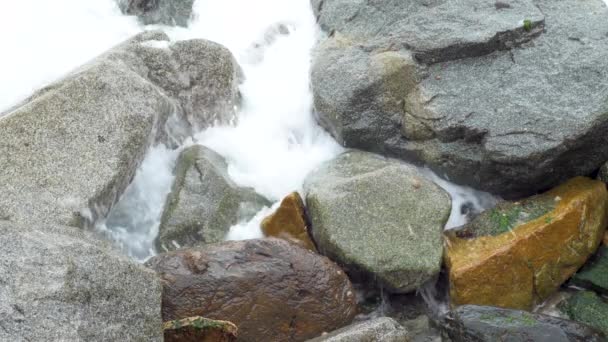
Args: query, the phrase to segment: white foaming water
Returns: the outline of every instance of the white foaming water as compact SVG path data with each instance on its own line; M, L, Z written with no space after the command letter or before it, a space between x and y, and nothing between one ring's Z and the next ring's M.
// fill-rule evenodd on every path
M129 255L134 258L143 261L151 255L155 254L154 242L158 234L159 222L167 195L169 194L174 177L173 172L174 164L181 149L175 150L167 149L163 144L149 150L133 181L126 190L118 204L113 208L107 219L97 223L96 228L112 240Z
M3 33L0 73L3 82L0 82L0 112L24 99L35 90L63 76L75 68L102 53L141 30L134 17L122 16L114 0L58 0L54 1L38 0L20 0L16 1L5 1L3 8L0 12L0 29Z
M141 27L134 17L122 15L114 0L58 0L53 2L38 0L22 0L11 3L10 11L0 12L0 28L12 33L3 40L4 52L0 69L3 79L0 91L0 112L26 97L33 91L61 77L75 68L144 29L163 29L174 39L206 38L227 46L233 52L247 77L241 88L243 105L236 125L211 128L196 135L196 141L215 150L227 159L230 174L236 183L251 187L271 200L277 201L290 192L300 190L305 176L315 167L339 154L343 149L317 125L312 115L312 100L309 85L310 51L318 38L318 31L308 0L222 0L196 0L194 7L195 18L188 28L155 26ZM133 182L107 219L98 223L98 228L136 259L143 260L155 253L154 246L163 205L173 180L172 170L179 150L173 151L160 146L150 149ZM447 229L465 223L467 215L461 208L465 202L474 210L487 207L491 201L483 194L469 188L456 186L433 175L435 181L451 193L454 205ZM248 222L243 222L231 228L227 239L239 239L261 237L259 226L262 219L278 207L276 202L272 208L265 208Z
M487 209L494 207L501 199L489 193L477 190L470 187L455 184L439 176L427 168L421 170L425 175L450 194L452 205L450 216L444 228L449 229L461 226L467 223L473 217Z

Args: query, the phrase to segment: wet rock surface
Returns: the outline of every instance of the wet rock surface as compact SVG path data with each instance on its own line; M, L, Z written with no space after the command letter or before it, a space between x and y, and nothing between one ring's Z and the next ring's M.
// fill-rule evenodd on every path
M234 342L238 333L238 328L231 322L207 319L202 317L192 317L183 319L165 322L163 326L164 330L164 342Z
M606 228L606 214L608 210L608 193L603 182L581 177L577 177L544 194L521 201L500 205L483 213L469 224L459 229L446 231L446 242L445 259L449 274L450 290L450 299L453 305L473 304L530 310L556 291L558 287L574 274L596 250L600 244Z
M536 0L512 1L497 7L497 1L424 1L405 3L397 0L378 2L337 0L312 0L319 24L331 36L317 47L312 68L312 81L315 107L321 123L345 146L424 163L453 180L508 197L521 197L548 188L577 175L588 175L608 159L604 132L608 124L608 87L604 81L608 76L608 63L604 52L608 47L608 10L602 0L581 2Z
M166 48L153 47L149 44L169 43L165 33L150 31L138 35L77 69L64 78L40 90L22 103L0 116L0 193L0 218L21 222L50 222L65 225L80 226L94 222L97 218L105 216L132 179L149 146L158 142L171 142L175 127L182 126L187 132L194 126L210 125L213 118L206 117L199 107L205 102L199 98L208 96L207 82L214 82L223 73L215 69L218 63L232 63L233 59L227 50L216 44L211 47L208 42L200 40L183 41ZM215 60L203 54L195 58L194 53L213 48L221 50ZM226 119L233 116L233 112L215 111L218 117ZM216 95L228 102L234 101L221 92ZM223 74L225 79L233 79L233 73ZM182 78L184 72L188 72L191 78ZM197 106L198 110L188 110L192 106Z
M186 148L182 151L176 163L175 172L175 177L171 192L167 199L159 228L159 234L157 242L157 248L162 251L171 250L182 247L189 247L223 241L231 226L241 221L246 221L252 217L264 206L270 206L269 202L252 189L238 186L232 180L228 174L228 167L225 159L212 150L199 145Z
M78 228L44 224L23 224L5 221L0 221L0 328L0 341L45 341L54 340L77 341L131 341L135 340L162 341L161 298L161 285L157 275L112 249L108 243Z
M513 341L558 342L586 341L605 341L606 337L600 332L590 327L571 321L548 316L521 311L471 305L466 305L451 311L444 316L443 331L453 342Z
M371 341L394 342L402 342L407 341L407 331L393 319L388 317L382 317L348 326L308 341L311 342L366 342Z
M310 250L316 251L316 247L310 237L309 232L309 225L303 201L299 193L295 192L285 197L282 201L278 209L271 215L265 218L261 224L262 230L265 235L283 239L290 241Z
M312 225L312 233L320 252L344 266L349 272L369 277L370 281L378 281L382 287L394 292L411 292L440 271L442 252L442 231L450 212L450 199L447 193L432 182L424 178L416 168L402 163L365 152L349 151L322 165L307 177L305 183L306 203Z
M319 335L323 332L337 329L350 323L357 311L354 291L346 275L328 259L284 240L270 238L244 241L235 241L161 254L149 260L146 264L160 275L163 283L163 320L171 320L194 316L232 321L239 328L238 341L303 341Z

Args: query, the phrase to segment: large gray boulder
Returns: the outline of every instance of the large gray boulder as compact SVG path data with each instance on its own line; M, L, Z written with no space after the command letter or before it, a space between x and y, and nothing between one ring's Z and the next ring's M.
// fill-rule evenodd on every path
M263 206L270 206L270 202L256 193L253 189L239 186L233 182L228 173L228 166L224 158L212 150L200 145L195 145L182 151L177 161L175 169L175 177L171 192L167 199L161 220L157 242L157 249L167 251L182 247L189 247L223 241L231 226L240 222L250 220Z
M344 145L427 164L453 180L508 197L524 196L555 185L573 176L589 174L608 158L608 137L604 133L608 125L608 60L605 55L608 45L608 10L602 0L579 1L523 0L512 1L478 0L449 1L445 0L414 1L312 0L320 24L331 36L316 49L312 70L314 101L320 122Z
M194 0L117 0L121 9L125 14L136 15L143 24L161 24L173 26L180 26L187 27L192 17L192 13Z
M307 207L311 221L313 236L320 251L344 266L352 274L360 274L376 280L384 287L393 292L408 292L414 290L439 273L442 259L442 230L450 214L451 204L449 195L435 184L424 178L415 167L365 152L349 151L322 165L308 176L304 185Z
M394 319L387 317L380 317L348 326L308 341L309 342L369 342L373 341L392 342L403 342L408 341L407 331L398 323Z
M64 78L42 89L19 105L0 115L0 217L18 222L42 222L76 226L86 225L105 215L127 186L150 145L157 142L169 142L191 133L193 127L202 127L217 119L230 120L234 113L234 102L237 96L238 66L228 51L217 44L201 40L193 40L170 44L166 35L160 32L147 32L136 36L79 68Z
M162 341L161 298L161 281L154 273L131 260L110 249L107 242L101 241L78 228L44 224L36 225L26 225L0 220L0 244L2 248L0 254L0 341Z

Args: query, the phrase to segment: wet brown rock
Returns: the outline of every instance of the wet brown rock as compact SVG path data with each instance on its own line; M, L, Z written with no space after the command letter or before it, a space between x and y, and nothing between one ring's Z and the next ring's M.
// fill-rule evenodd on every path
M299 193L293 192L283 199L278 209L271 215L265 218L261 224L263 232L267 236L275 237L293 242L301 246L310 250L316 251L315 246L310 237L308 230L308 225L303 201Z
M163 301L162 314L165 321L197 316L230 321L237 325L239 330L238 341L302 341L339 328L350 323L356 313L356 301L352 286L345 273L327 258L280 239L270 238L244 241L233 241L176 251L159 255L149 260L146 265L157 271L163 281Z
M233 323L225 321L213 320L197 316L183 319L165 322L163 326L164 332L164 342L232 342L236 341L237 333L237 328Z

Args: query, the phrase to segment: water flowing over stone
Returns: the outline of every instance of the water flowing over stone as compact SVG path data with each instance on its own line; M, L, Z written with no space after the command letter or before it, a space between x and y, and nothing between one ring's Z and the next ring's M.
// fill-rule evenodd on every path
M486 0L410 2L406 4L397 0L380 2L333 0L314 0L313 4L319 23L331 36L317 48L312 69L312 84L319 120L343 145L425 163L438 173L448 175L451 180L508 197L521 197L548 188L577 175L588 175L608 159L606 130L608 107L608 59L604 58L608 45L608 10L601 0L580 2L541 0L509 1L507 5L497 6L498 2Z
M197 316L231 321L239 327L238 341L303 341L343 326L350 323L356 313L356 303L354 291L346 275L327 258L283 240L271 238L265 239L226 242L199 248L187 249L161 254L150 259L146 264L160 274L163 284L163 320L169 320Z
M135 340L162 341L161 298L161 282L154 273L112 249L108 243L78 228L36 223L22 224L0 220L0 240L1 250L0 273L0 341L19 341L23 340L38 341L58 340L81 341L131 341Z
M322 165L310 174L304 183L306 202L312 225L312 233L320 252L342 265L352 273L368 276L372 282L376 280L384 287L393 292L407 292L415 290L425 282L439 273L442 255L442 232L450 212L450 200L448 194L421 174L415 167L365 152L349 151Z
M233 182L228 174L228 167L224 159L214 151L200 145L196 145L183 150L177 161L175 171L175 177L171 193L167 199L161 220L157 245L158 250L173 250L180 247L188 247L224 241L230 227L239 222L250 220L263 206L270 205L267 200L249 188L240 187Z
M199 82L205 71L213 69L217 63L201 57L196 63L192 54L210 48L209 43L199 40L184 41L165 49L147 46L149 42L167 41L168 37L162 32L145 32L118 46L74 71L63 79L42 89L0 118L0 163L3 167L0 171L0 217L21 222L53 222L58 224L79 226L89 224L106 215L126 188L149 147L154 143L169 142L174 135L173 126L167 127L168 118L173 114L183 118L178 123L184 127L199 126L213 118L189 109L192 105L201 106L200 98L209 96L207 89L197 90L211 79ZM215 111L217 115L234 116L234 108L229 111ZM228 58L227 64L232 65L231 55L224 48L222 58ZM231 80L237 73L232 69L224 78ZM186 69L192 79L183 79L180 75ZM221 49L216 43L211 48Z

